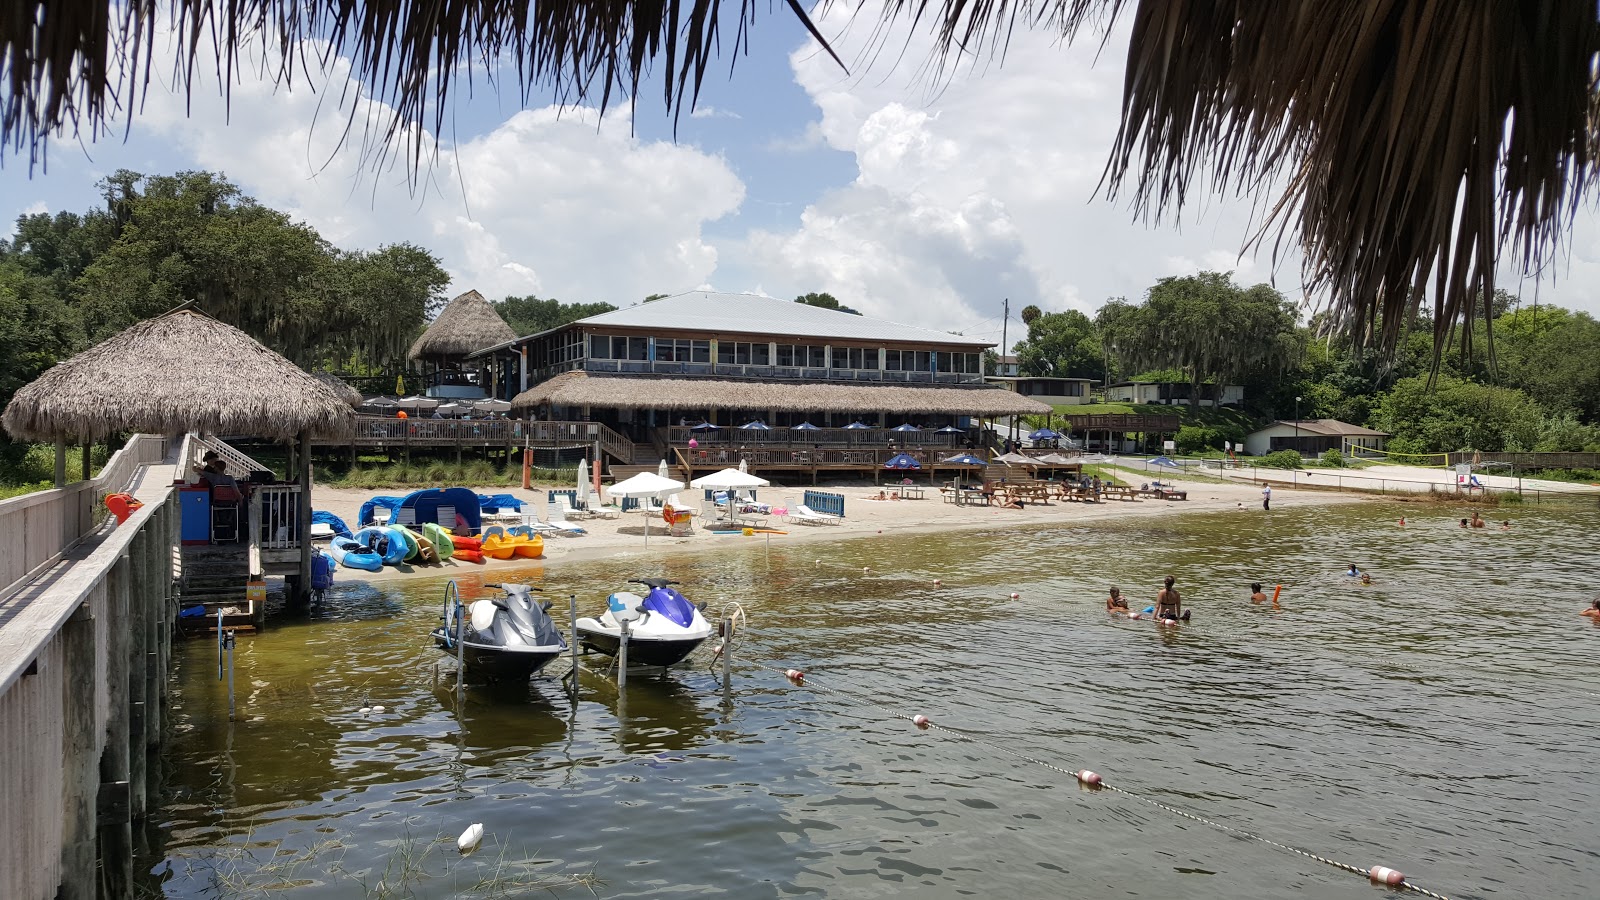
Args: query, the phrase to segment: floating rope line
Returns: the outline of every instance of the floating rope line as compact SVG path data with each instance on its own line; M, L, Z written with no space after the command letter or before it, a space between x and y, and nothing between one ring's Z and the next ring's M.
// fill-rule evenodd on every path
M910 715L890 709L852 692L817 684L809 674L797 669L782 669L752 660L748 655L740 657L761 668L782 674L795 685L842 697L879 710L890 717L909 721L920 729L938 731L954 740L978 745L1066 776L1091 789L1105 789L1153 807L1220 831L1267 845L1391 887L1400 888L1436 900L1451 900L1448 896L1427 889L1407 881L1401 872L1378 864L1367 869L1335 860L1232 826L1212 820L1106 782L1102 776L1088 769L1074 771L956 729L934 723L925 714Z

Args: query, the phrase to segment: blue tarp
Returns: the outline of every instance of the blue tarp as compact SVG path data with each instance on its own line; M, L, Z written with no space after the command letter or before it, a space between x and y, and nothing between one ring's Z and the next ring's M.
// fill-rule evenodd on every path
M390 522L394 521L400 509L407 508L414 510L414 522L419 523L434 522L463 534L476 534L481 528L481 509L478 495L466 488L455 487L419 490L400 498L389 496L375 496L362 504L358 516L361 526L375 524L373 513L378 506L390 509ZM449 522L438 522L438 510L439 506L454 506L457 520Z
M514 496L507 494L498 494L492 495L478 494L477 497L479 502L480 512L489 510L502 511L521 511L522 501Z
M343 520L330 512L314 510L312 514L312 524L326 524L332 527L335 535L351 536L352 532Z

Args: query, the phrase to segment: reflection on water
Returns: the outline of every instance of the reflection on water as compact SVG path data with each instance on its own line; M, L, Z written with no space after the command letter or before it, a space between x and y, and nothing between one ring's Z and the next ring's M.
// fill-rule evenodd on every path
M526 686L469 686L458 705L451 663L425 640L440 613L441 581L339 586L316 617L240 641L236 667L241 721L230 724L211 646L199 641L181 648L158 874L167 896L369 896L492 896L524 881L594 874L598 896L915 896L1346 897L1371 889L1336 869L1204 828L1111 793L1086 793L1060 774L895 718L914 713L1070 770L1088 765L1129 790L1356 865L1389 864L1449 896L1589 897L1599 872L1600 794L1592 782L1600 629L1575 616L1592 587L1594 512L1582 507L1525 507L1511 532L1461 532L1448 508L1430 511L1375 504L1308 511L1203 514L1041 529L854 540L798 546L729 543L730 553L660 560L660 572L609 562L529 572L557 600L575 593L586 616L628 577L660 574L680 580L690 600L743 604L753 622L735 665L735 701L726 707L704 651L668 676L631 674L625 698L610 679L585 673L577 705L560 690L561 663ZM1170 572L1196 616L1182 629L1106 617L1100 603L1110 582L1145 604ZM486 824L486 850L458 860L450 842L470 822ZM1248 603L1249 583L1283 584L1282 609ZM811 672L810 686L796 689L780 675L790 665ZM1369 587L1341 575L1351 562L1375 576ZM466 599L491 592L466 580Z

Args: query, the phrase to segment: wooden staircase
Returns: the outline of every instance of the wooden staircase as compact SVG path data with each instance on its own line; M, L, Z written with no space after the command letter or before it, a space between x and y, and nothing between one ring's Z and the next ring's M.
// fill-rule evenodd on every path
M249 575L248 546L244 543L231 544L183 546L181 552L179 587L180 609L191 609L196 606L205 606L205 616L179 617L180 628L186 634L214 633L217 628L217 612L224 611L222 626L225 630L257 630L265 620L265 605L261 602L251 602L246 595Z

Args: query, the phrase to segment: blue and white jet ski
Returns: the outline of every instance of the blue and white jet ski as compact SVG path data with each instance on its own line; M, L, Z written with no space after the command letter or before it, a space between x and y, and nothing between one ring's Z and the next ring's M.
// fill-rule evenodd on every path
M650 589L644 597L629 591L613 593L608 597L608 608L600 617L580 617L576 623L580 644L587 650L614 656L619 652L623 621L629 622L629 642L628 665L633 666L670 666L681 661L712 634L714 629L703 616L703 604L697 607L670 586L678 583L662 578L629 579Z

